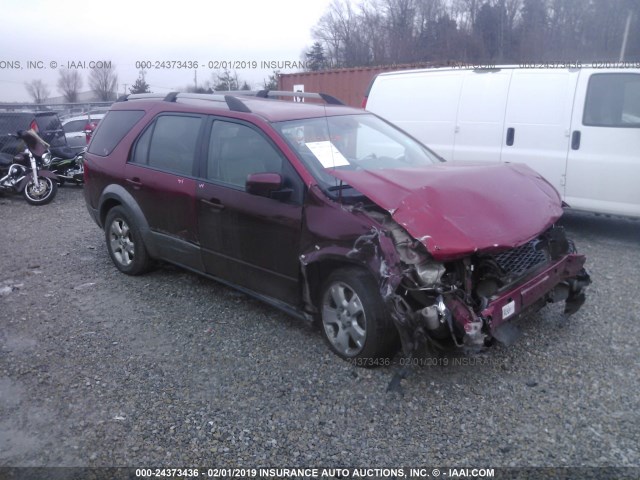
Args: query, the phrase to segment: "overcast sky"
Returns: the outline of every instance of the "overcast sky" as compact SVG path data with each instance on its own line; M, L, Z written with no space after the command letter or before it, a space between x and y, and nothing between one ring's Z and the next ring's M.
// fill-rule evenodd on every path
M206 1L184 0L170 3L135 0L102 2L94 0L2 0L2 20L0 31L0 101L31 101L23 83L36 79L42 79L49 88L51 97L61 95L57 88L58 70L71 62L87 61L87 69L79 69L84 81L82 91L88 90L88 61L111 61L116 67L120 93L124 93L124 83L131 85L138 76L137 61L151 61L155 68L155 61L196 61L200 63L197 74L199 84L211 79L215 69L209 69L208 62L257 62L257 68L240 68L236 70L241 81L245 80L254 88L260 87L272 70L260 68L262 61L277 62L300 61L303 50L312 44L311 31L332 0L216 0ZM146 79L154 92L162 92L183 89L194 81L194 69L165 69L147 68ZM28 68L28 62L35 62L44 68Z

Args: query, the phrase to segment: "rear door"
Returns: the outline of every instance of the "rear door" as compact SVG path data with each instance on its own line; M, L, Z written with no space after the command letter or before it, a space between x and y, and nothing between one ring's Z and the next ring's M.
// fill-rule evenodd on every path
M577 91L572 123L572 138L567 167L566 200L571 207L598 212L640 216L640 189L638 185L640 178L640 72L636 70L615 70L606 72L585 70L581 76Z
M557 70L541 69L514 69L511 78L502 140L501 161L506 162L514 162L525 163L543 176L564 196L564 187L571 123L571 115L579 70L561 69Z
M232 283L293 305L297 305L299 298L299 248L302 220L303 183L285 156L265 134L250 124L216 117L208 125L207 153L197 190L197 207L200 237L205 268L208 273ZM269 198L250 194L245 191L246 180L249 173L280 173L284 181L283 194L277 198Z
M145 216L163 257L170 261L201 270L202 263L198 247L197 222L194 197L197 183L194 172L197 168L197 159L201 153L204 117L199 115L166 113L160 115L148 126L135 143L129 162L125 165L125 187L137 201Z

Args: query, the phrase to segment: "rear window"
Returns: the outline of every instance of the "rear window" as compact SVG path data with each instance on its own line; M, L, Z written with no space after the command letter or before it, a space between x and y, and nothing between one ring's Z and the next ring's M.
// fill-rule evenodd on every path
M87 152L100 156L108 156L135 124L143 117L145 112L141 110L118 110L108 112L104 119L100 123L100 125L93 137Z

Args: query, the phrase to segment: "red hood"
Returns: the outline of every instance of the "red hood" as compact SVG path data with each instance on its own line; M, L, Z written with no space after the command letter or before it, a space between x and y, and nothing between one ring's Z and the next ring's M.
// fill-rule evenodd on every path
M331 174L352 186L392 214L392 218L423 244L435 259L446 260L480 250L519 246L533 238L551 226L563 213L560 196L552 186L526 165L518 164L486 164L448 163L418 168L392 169L367 171L329 170Z

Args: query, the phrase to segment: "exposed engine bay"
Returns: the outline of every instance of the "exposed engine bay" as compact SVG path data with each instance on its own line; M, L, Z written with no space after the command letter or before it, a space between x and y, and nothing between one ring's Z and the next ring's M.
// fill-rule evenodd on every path
M396 288L391 290L386 281L381 291L400 334L404 353L408 355L430 342L441 348L462 348L469 351L476 351L492 343L495 338L500 339L499 328L527 309L543 307L546 303L565 301L565 314L575 313L585 301L584 288L590 284L590 279L583 267L584 257L576 254L574 246L566 237L562 227L553 226L541 235L515 248L478 251L462 258L442 262L434 260L422 243L413 238L385 212L368 209L367 214L383 226L384 235L391 237L400 261ZM374 235L359 238L354 248L362 249L365 244L377 240Z

